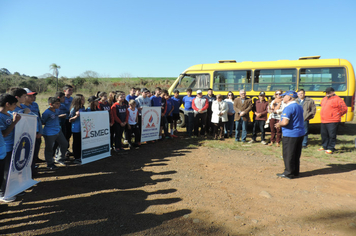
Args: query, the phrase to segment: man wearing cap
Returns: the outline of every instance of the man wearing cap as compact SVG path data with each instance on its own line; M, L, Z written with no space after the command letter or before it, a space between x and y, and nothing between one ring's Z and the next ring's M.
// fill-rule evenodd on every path
M197 96L193 99L192 104L193 109L195 118L194 119L194 136L198 136L199 124L201 124L201 128L200 135L205 135L205 127L207 115L207 110L209 106L209 103L206 98L203 97L202 92L201 90L197 90Z
M252 99L246 97L246 93L245 90L240 90L240 97L236 98L235 97L233 108L234 106L235 114L235 141L240 141L240 131L242 127L242 137L241 135L242 142L246 142L247 130L247 126L250 119L249 113L252 109L253 105L252 103Z
M303 140L302 146L303 148L307 148L308 140L309 120L313 119L315 115L316 111L316 107L313 99L310 98L305 96L305 90L303 89L299 89L298 92L298 97L297 101L299 104L299 105L303 107L303 111L304 111L303 115L304 119L304 124L305 134Z
M264 126L267 119L268 107L269 103L265 100L265 92L261 91L259 95L259 99L254 102L253 107L252 109L254 113L253 130L252 140L248 143L252 143L256 142L257 134L257 129L258 127L261 133L261 144L266 145L265 138L265 133Z
M335 151L336 139L338 127L340 121L342 116L347 113L347 107L344 101L340 97L336 95L334 91L336 91L332 87L328 87L325 91L326 95L321 102L321 109L320 113L321 121L321 129L322 147L317 150L320 151L325 151L326 154L331 154Z
M24 89L27 93L26 99L24 104L21 104L26 108L30 109L31 113L28 114L33 114L37 116L36 118L37 120L36 137L34 151L32 163L31 167L34 174L35 172L36 162L39 162L40 160L38 156L40 149L42 139L41 139L43 131L42 125L41 116L38 104L35 101L35 97L37 94L37 92L32 91L28 88L24 88Z
M282 132L283 136L282 140L283 144L283 156L285 168L284 172L281 174L277 174L278 177L290 179L299 176L300 162L300 158L302 150L302 143L304 135L305 134L304 129L303 108L295 101L298 95L295 91L288 91L282 95L285 106L281 116L281 121L275 125L276 129L282 127Z

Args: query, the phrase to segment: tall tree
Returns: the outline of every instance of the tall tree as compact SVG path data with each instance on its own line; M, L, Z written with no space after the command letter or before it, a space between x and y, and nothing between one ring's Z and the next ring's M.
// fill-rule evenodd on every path
M56 91L58 91L58 79L59 71L58 71L61 67L58 65L54 63L53 62L50 66L50 70L54 71L53 72L54 77L55 76L57 80L56 85Z

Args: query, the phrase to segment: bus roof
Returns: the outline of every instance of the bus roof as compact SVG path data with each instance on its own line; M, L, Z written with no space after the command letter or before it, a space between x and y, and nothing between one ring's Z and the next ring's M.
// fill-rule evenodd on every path
M263 69L284 68L288 68L311 67L316 67L325 66L329 67L336 66L351 66L350 62L344 59L309 59L305 60L286 60L268 61L254 62L250 61L238 62L222 63L204 64L200 64L192 66L186 69L184 73L188 71L201 71L222 70L257 69Z

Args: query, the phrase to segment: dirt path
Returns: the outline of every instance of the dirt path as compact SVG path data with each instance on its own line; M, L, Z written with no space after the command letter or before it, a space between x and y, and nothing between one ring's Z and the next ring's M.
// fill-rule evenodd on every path
M253 151L221 150L205 147L200 140L175 139L146 145L139 150L130 151L128 155L113 156L87 165L63 167L53 173L42 168L36 180L42 181L14 203L0 205L0 234L19 235L208 235L356 235L356 164L348 164L328 166L320 162L301 162L301 178L290 180L277 178L275 174L283 172L283 160L275 157L266 156Z

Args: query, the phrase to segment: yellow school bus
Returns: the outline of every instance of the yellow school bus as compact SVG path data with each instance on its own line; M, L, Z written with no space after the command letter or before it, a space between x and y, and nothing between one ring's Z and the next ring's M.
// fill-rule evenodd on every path
M324 91L328 87L333 87L337 95L343 99L348 107L348 112L342 117L341 122L353 121L354 112L355 92L355 77L353 67L350 62L344 59L320 59L320 55L310 57L302 57L297 60L286 60L255 62L250 61L238 62L234 60L222 60L217 63L211 64L199 64L190 67L183 72L170 87L169 91L172 95L174 89L180 90L180 96L186 96L186 88L191 88L194 96L198 89L203 91L203 95L207 94L207 89L212 88L215 94L227 95L228 91L232 91L236 97L243 88L249 97L258 98L259 91L264 91L269 101L273 96L275 91L279 89L284 91L291 90L298 91L298 89L304 89L307 97L314 99L317 109L317 113L310 123L320 123L320 104L322 99L325 95Z

